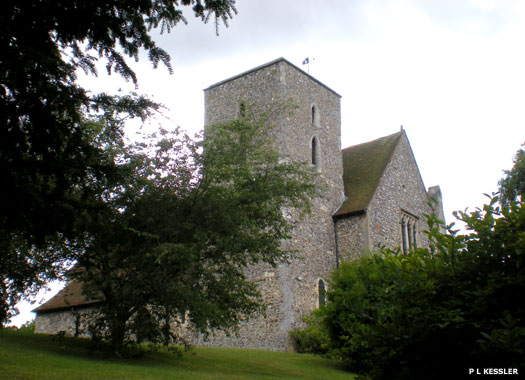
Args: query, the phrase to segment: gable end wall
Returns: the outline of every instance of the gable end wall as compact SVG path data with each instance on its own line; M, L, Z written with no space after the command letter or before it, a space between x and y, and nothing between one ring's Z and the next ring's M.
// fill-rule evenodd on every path
M380 244L393 249L400 246L402 242L400 220L402 210L418 217L417 230L417 246L421 247L428 246L428 240L422 232L427 226L424 214L432 212L428 205L429 199L406 135L403 134L381 178L368 208L370 243L371 249Z

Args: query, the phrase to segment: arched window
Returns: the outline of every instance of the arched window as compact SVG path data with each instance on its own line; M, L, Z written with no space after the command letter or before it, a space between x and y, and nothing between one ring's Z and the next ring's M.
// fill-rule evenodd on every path
M318 282L318 301L319 307L324 306L326 303L326 289L324 281L321 279L319 279Z
M311 145L312 145L311 158L311 163L316 166L317 166L317 141L316 137L313 137Z
M319 142L316 136L314 136L311 141L311 163L318 168L320 163L319 160Z
M401 246L403 253L407 253L409 249L413 249L417 248L417 228L418 218L411 214L402 210L400 215L401 235Z
M408 238L408 247L413 248L413 236L412 231L413 231L411 222L412 221L408 220L406 227L408 234L407 232Z
M403 218L401 222L401 226L402 242L402 249L403 253L406 253L408 251L407 236L406 222L404 218Z
M319 110L317 106L318 105L313 104L311 107L311 121L312 125L317 126L321 125L320 124L320 119Z

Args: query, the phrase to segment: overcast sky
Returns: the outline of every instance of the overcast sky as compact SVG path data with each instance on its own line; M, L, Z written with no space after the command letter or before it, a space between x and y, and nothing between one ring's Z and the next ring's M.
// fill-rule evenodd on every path
M203 89L214 83L282 56L307 71L302 62L305 57L310 57L309 73L342 95L342 146L346 147L397 132L402 124L407 132L426 186L441 185L447 217L452 221L451 211L480 205L484 200L483 193L495 191L503 170L512 167L512 157L525 139L525 2L505 0L326 0L322 2L311 0L237 0L238 13L226 28L221 26L218 38L212 23L205 25L188 15L189 25L179 25L170 35L162 36L157 41L172 55L174 74L170 76L162 67L153 72L147 60L142 60L138 66L141 92L150 94L170 108L171 121L187 129L198 130L203 126Z
M153 70L146 58L133 65L139 77L139 92L148 94L169 108L164 125L176 124L191 131L199 131L203 125L203 89L214 83L280 57L285 58L305 70L342 96L342 148L397 132L402 124L406 131L426 186L441 185L447 222L453 221L452 210L480 207L486 198L481 194L495 191L503 170L512 167L512 157L525 140L525 2L520 0L323 0L237 0L237 13L227 28L221 25L219 37L212 22L205 25L188 13L188 25L180 24L168 35L157 36L158 44L170 53L175 73L170 76L163 67ZM83 77L82 82L95 90L117 89L132 90L132 86L113 76L109 79L102 76L97 80ZM310 57L310 67L301 65L305 57ZM26 311L18 321L29 316Z
M447 217L455 210L478 206L484 201L483 193L495 191L503 169L511 168L513 156L525 139L525 2L508 0L328 0L322 2L311 0L237 0L238 13L217 37L213 23L203 24L188 13L188 25L181 24L170 34L157 37L157 42L171 54L174 71L172 76L162 67L154 71L146 58L135 65L139 76L139 91L151 95L169 108L170 123L195 131L203 126L203 89L216 82L280 57L288 59L342 95L342 148L397 132L402 124L407 132L426 186L441 185ZM132 89L116 77L111 80L115 86ZM310 57L311 66L301 65L305 57ZM97 86L107 86L108 80L102 80Z

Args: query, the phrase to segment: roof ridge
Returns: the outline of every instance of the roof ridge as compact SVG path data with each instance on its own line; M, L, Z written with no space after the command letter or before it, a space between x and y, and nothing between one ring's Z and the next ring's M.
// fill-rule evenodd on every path
M324 87L331 92L337 96L341 98L341 95L311 75L300 68L283 57L278 58L273 60L233 76L215 83L211 85L203 90L206 91L221 85L228 82L239 78L254 72L265 68L271 66L280 62L284 62L286 63L320 85Z
M342 151L362 146L376 142L377 142L380 140L391 138L397 135L397 137L400 137L404 132L404 130L397 132L392 134L380 137L373 140L368 141L349 146L345 148L342 149Z

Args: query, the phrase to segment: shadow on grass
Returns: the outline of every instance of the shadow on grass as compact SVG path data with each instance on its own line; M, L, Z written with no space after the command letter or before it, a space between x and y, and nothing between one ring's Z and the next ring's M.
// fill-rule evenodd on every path
M29 331L15 331L0 329L0 346L6 345L6 349L14 349L19 348L24 350L50 354L54 354L77 358L100 361L125 363L131 365L138 365L159 366L159 361L164 355L166 360L161 360L166 365L172 365L180 355L183 350L178 348L173 352L166 351L165 349L157 350L146 344L141 345L140 348L127 348L125 352L119 353L115 353L107 342L94 342L88 338L73 337L60 335L40 334L35 334Z
M122 358L93 346L90 339L34 334L23 332L0 330L0 368L2 368L2 354L5 359L4 370L10 371L10 378L17 379L39 378L46 379L78 379L123 378L129 380L149 378L154 379L220 380L252 380L257 379L302 380L327 379L332 380L353 379L354 375L338 369L339 363L317 356L258 350L205 347L196 347L194 351L181 356L168 352L163 348L155 352L146 351L138 358Z

